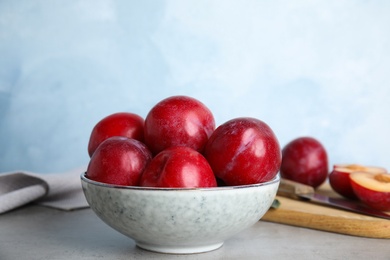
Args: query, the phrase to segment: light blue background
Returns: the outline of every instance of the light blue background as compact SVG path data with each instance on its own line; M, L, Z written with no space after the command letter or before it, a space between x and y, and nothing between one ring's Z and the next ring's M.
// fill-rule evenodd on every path
M112 112L129 111L145 117L148 111L156 102L170 95L185 94L199 99L213 111L217 125L237 116L257 117L270 125L278 137L282 147L296 137L307 135L317 138L327 149L331 165L335 163L357 163L381 166L390 169L390 117L390 1L124 1L37 1L0 1L0 171L26 170L45 173L64 171L88 164L87 145L91 129L98 120Z

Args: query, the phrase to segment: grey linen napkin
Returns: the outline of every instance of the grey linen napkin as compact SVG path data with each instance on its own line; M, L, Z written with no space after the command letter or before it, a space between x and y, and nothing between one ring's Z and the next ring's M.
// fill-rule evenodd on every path
M80 180L81 173L85 172L86 167L80 167L64 173L40 174L23 171L0 173L0 214L1 214L32 202L42 205L64 210L71 210L89 207L83 193Z

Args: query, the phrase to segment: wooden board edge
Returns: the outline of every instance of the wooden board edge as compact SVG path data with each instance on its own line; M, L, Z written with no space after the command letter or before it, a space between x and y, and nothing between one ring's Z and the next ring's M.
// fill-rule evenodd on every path
M362 237L389 239L390 237L390 223L372 220L365 220L365 224L363 226L361 220L350 219L346 220L341 217L333 216L314 215L310 213L299 212L287 210L269 209L261 219L263 221L271 222L295 226L330 232L355 236Z

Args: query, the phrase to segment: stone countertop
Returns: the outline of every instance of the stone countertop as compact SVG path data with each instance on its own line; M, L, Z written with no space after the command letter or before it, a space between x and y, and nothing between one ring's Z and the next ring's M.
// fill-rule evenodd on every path
M7 213L0 216L0 260L7 260L31 260L92 259L219 259L354 259L390 259L390 241L386 239L376 239L356 237L260 221L253 226L226 241L220 249L206 253L187 255L173 255L149 252L135 246L134 241L112 229L100 220L90 209L86 209L67 212L34 205L30 205Z

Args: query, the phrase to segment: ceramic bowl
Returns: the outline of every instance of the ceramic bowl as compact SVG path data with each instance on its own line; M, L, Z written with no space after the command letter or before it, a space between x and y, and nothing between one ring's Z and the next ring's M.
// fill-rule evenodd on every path
M151 188L128 186L117 186L96 182L87 178L84 172L81 177L83 190L86 198L93 211L109 226L134 240L137 246L147 250L165 253L184 254L205 252L217 249L223 245L224 241L259 221L270 207L275 197L280 180L279 176L268 182L254 185L208 188L181 189L165 188Z

